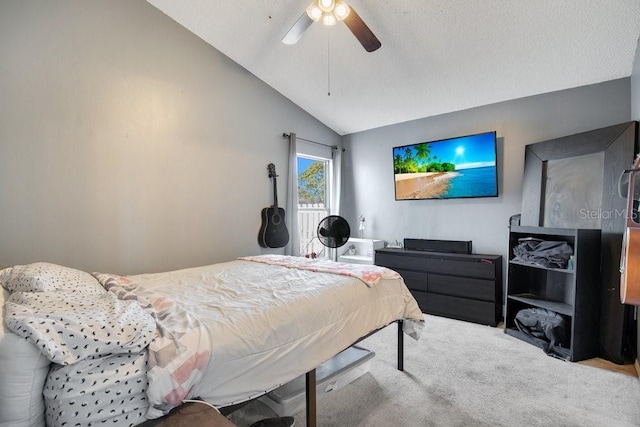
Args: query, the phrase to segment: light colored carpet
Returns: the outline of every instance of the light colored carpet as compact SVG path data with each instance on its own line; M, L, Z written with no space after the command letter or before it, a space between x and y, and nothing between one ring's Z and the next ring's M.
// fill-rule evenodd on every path
M391 325L358 344L375 352L370 371L343 388L332 392L317 402L318 426L416 427L423 426L640 426L640 379L629 375L551 358L535 347L503 333L502 329L426 315L426 327L419 342L405 336L405 351L404 372L396 371L396 325ZM263 418L276 415L267 407L256 400L230 416L230 420L241 427ZM306 425L305 415L304 411L294 415L297 427Z

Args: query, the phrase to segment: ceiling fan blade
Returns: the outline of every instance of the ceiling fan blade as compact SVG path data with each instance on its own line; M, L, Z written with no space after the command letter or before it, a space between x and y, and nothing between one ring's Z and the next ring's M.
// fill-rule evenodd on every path
M298 42L298 41L304 32L314 21L304 12L301 16L286 34L281 41L286 44L292 45Z
M381 47L381 43L352 7L348 15L344 20L344 22L350 30L362 45L367 52L372 52Z

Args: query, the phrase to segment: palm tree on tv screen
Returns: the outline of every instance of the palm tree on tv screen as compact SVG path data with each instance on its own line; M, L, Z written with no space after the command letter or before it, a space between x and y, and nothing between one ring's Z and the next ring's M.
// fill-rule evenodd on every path
M431 151L428 143L420 143L415 146L415 151L416 149L415 156L416 160L420 163L419 171L427 172L427 165L429 162Z

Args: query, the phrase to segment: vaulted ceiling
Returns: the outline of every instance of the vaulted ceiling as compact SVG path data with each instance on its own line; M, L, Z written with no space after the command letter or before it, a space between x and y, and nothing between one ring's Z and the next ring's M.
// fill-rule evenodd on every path
M281 40L312 0L192 0L188 1L146 0L170 17L242 66L339 134L343 135L382 126L508 100L631 76L640 29L640 0L421 0L384 1L380 0L347 0L382 43L381 49L367 53L343 22L329 28L314 22L295 45L285 45Z

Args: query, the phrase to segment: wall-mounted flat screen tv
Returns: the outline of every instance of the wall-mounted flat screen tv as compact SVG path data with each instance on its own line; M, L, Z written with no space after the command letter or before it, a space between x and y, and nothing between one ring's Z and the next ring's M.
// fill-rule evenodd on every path
M394 147L393 156L396 200L411 200L490 197L498 197L496 159L496 132L492 131L478 134Z

